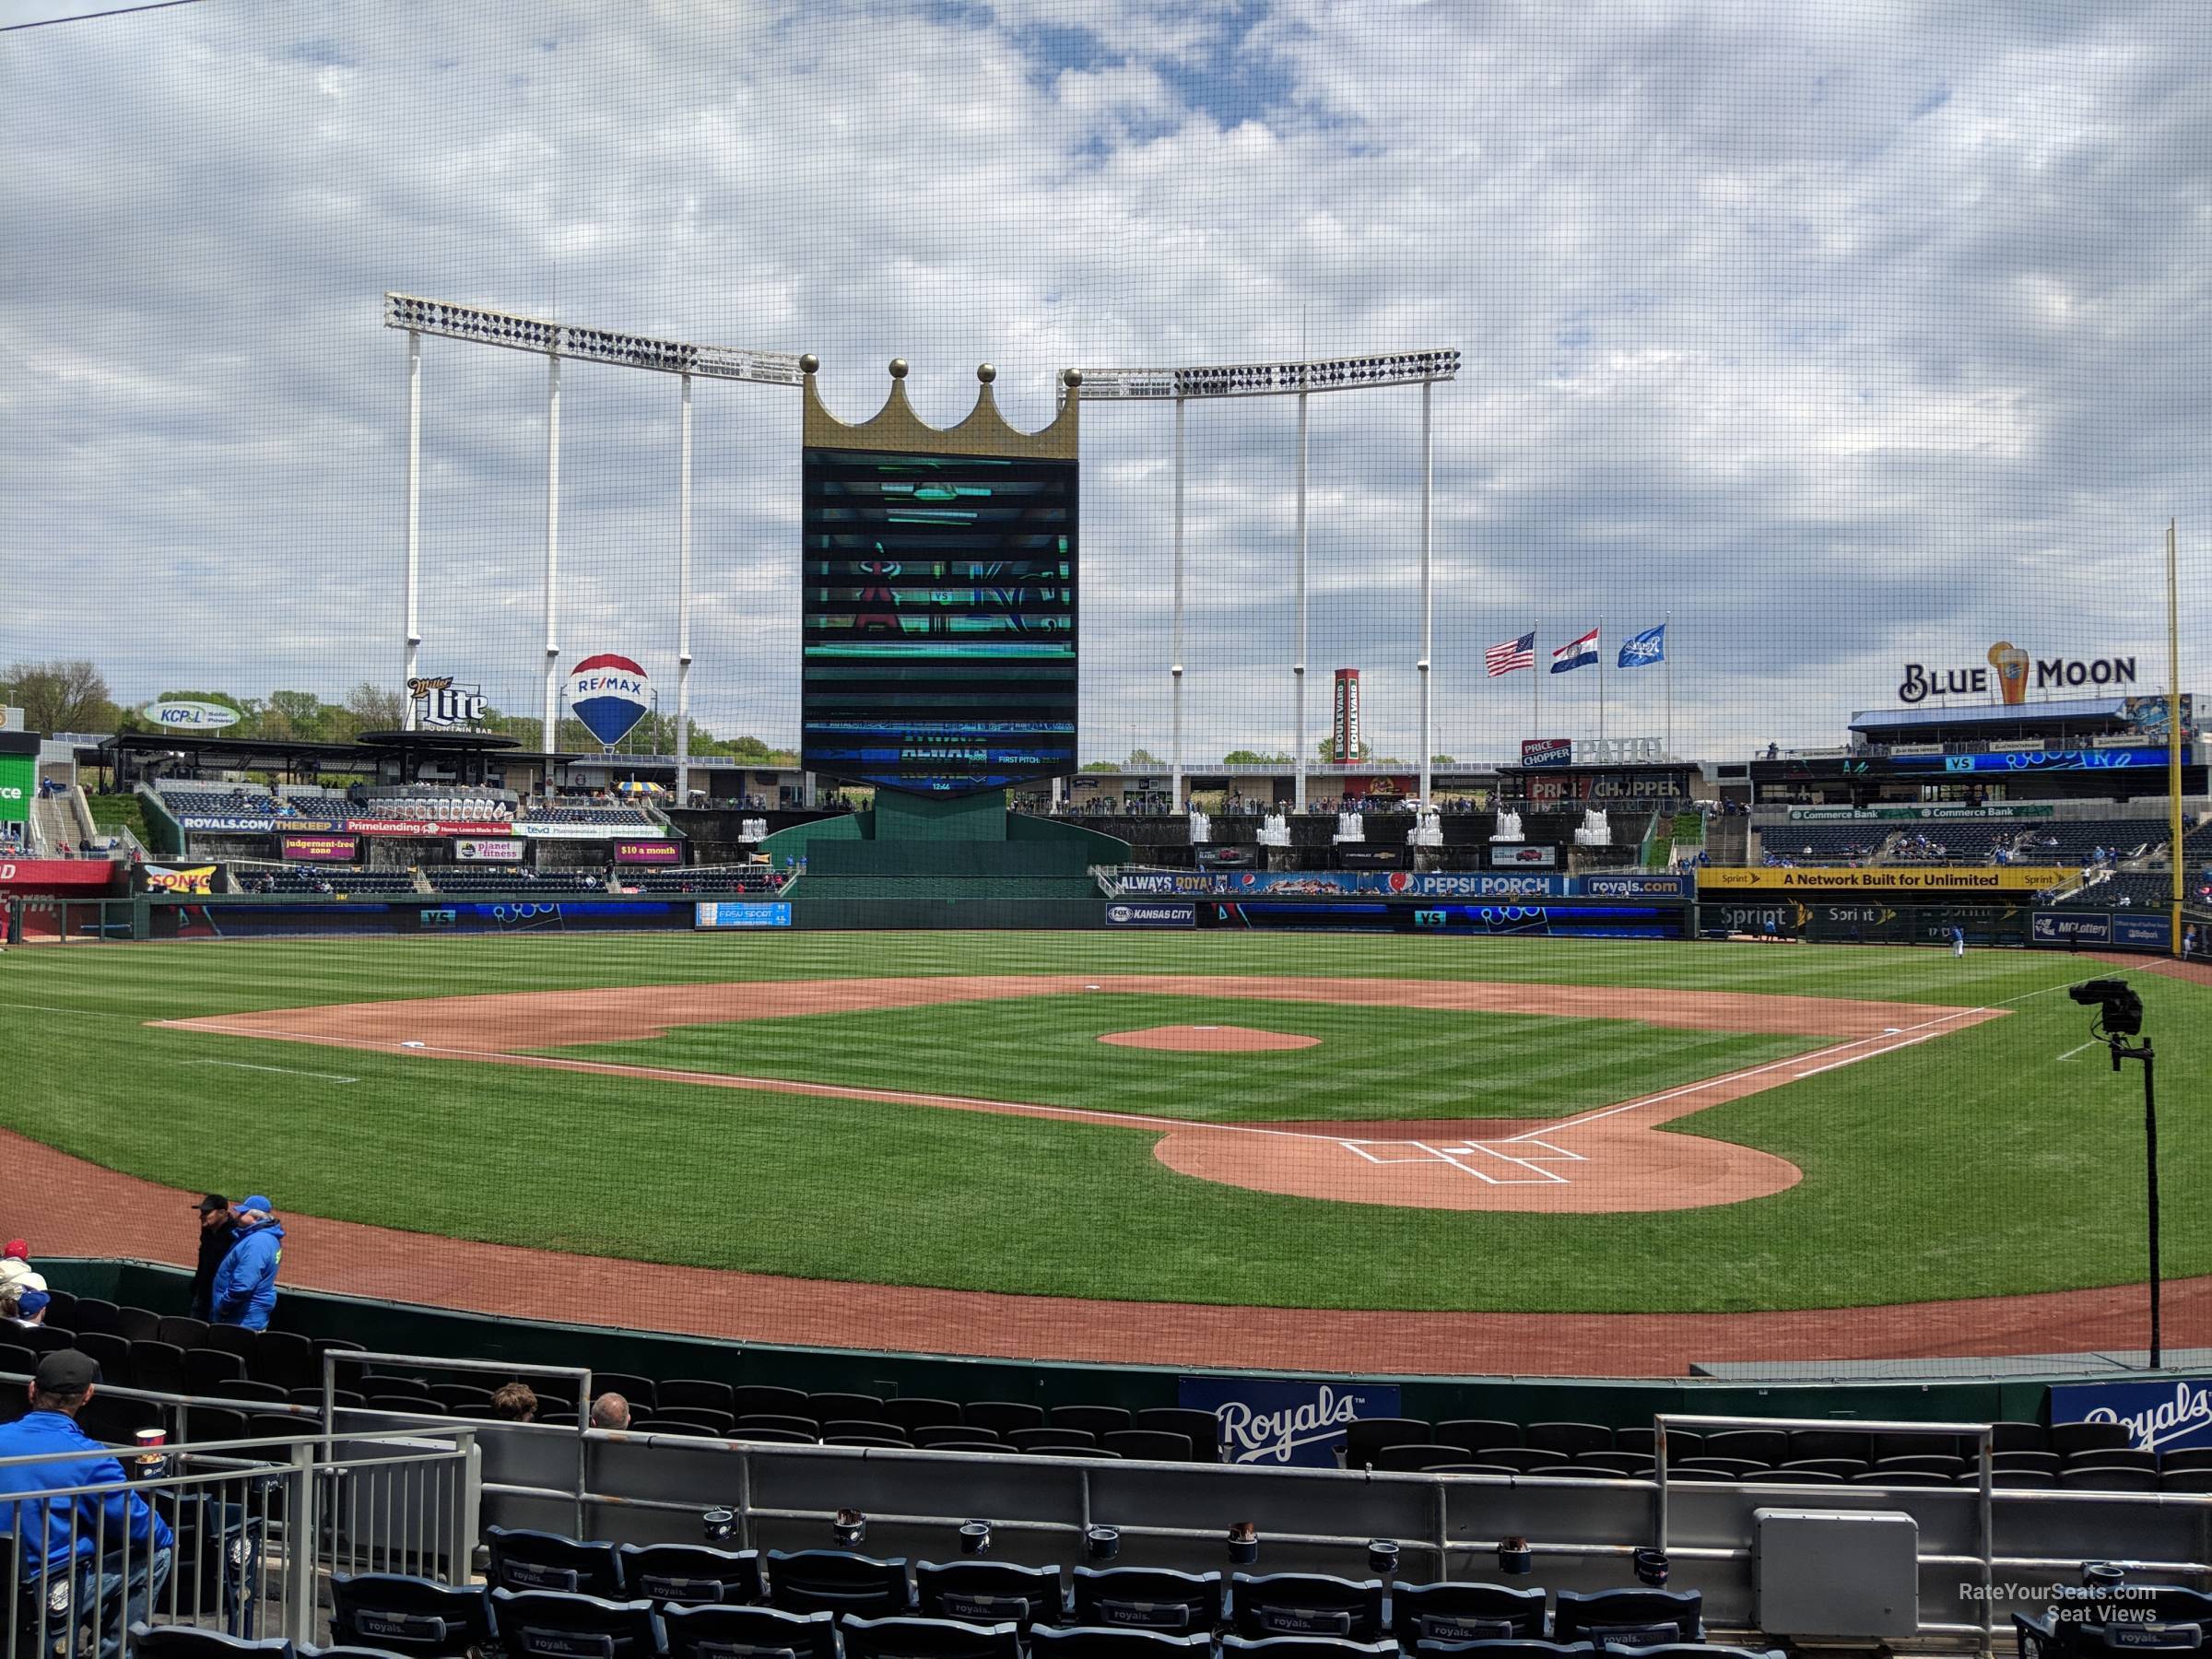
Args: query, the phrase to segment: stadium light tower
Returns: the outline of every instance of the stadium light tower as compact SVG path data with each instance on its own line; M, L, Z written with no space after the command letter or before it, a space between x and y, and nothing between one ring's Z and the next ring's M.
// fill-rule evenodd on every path
M1312 394L1414 384L1421 386L1420 646L1418 660L1420 737L1419 794L1424 805L1430 797L1433 752L1431 533L1432 451L1431 394L1435 382L1456 379L1461 354L1455 347L1330 359L1164 369L1084 369L1077 394L1088 401L1173 401L1175 420L1171 653L1172 790L1177 809L1182 806L1183 550L1184 405L1191 399L1295 395L1298 400L1297 504L1295 557L1294 738L1296 810L1307 807L1306 741L1308 397Z
M558 604L560 364L563 358L677 375L681 381L680 417L676 799L688 799L690 650L692 379L700 377L801 388L804 382L799 354L726 347L570 324L512 312L387 291L384 296L384 324L408 335L408 418L406 522L406 671L410 680L418 675L419 548L420 338L424 334L546 356L548 364L547 509L544 602L545 646L542 747L548 754L557 747L559 685ZM406 724L415 724L411 703Z

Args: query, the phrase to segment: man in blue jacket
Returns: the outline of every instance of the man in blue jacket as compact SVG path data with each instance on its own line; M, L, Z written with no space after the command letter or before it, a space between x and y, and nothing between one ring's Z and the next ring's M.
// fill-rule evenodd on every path
M213 1322L234 1324L256 1331L265 1329L276 1301L276 1287L285 1230L273 1216L269 1198L252 1194L234 1207L236 1241L218 1268L210 1292Z
M37 1456L35 1463L0 1463L0 1559L19 1562L19 1584L8 1586L11 1604L46 1611L48 1638L66 1634L74 1650L74 1626L92 1606L98 1609L100 1659L117 1659L129 1623L144 1618L170 1576L173 1541L171 1529L134 1490L10 1501L10 1495L112 1483L120 1488L127 1477L112 1452L86 1435L75 1419L94 1393L98 1364L76 1349L63 1349L42 1356L29 1389L30 1414L0 1428L0 1459Z

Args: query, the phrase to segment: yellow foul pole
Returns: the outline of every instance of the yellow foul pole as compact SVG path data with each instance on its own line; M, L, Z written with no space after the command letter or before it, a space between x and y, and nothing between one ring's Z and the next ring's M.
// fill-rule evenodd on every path
M2170 518L2166 545L2167 604L2170 661L2167 724L2169 749L2169 825L2171 839L2171 951L2176 958L2182 954L2183 934L2183 896L2186 878L2183 857L2181 759L2183 733L2178 632L2176 523Z

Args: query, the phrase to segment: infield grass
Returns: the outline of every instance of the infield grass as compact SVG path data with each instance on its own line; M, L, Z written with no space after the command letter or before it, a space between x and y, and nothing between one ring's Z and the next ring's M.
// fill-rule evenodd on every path
M2043 954L1571 941L967 934L759 937L657 935L40 947L0 957L0 1041L14 1057L0 1123L97 1162L191 1190L270 1191L283 1209L488 1241L808 1277L1084 1296L1331 1307L1550 1311L1718 1311L1863 1304L2129 1282L2142 1274L2140 1080L2112 1077L2061 986L2095 966ZM2009 1007L2008 1017L1698 1112L1663 1132L1712 1135L1772 1150L1805 1171L1797 1187L1752 1203L1657 1214L1547 1216L1416 1211L1274 1196L1185 1179L1155 1161L1148 1130L562 1073L150 1029L149 1019L322 1003L600 986L823 977L1074 971L1361 975L1700 989ZM1800 1041L1669 1031L1626 1023L1172 998L1165 1008L1117 995L1111 1026L1230 1022L1324 1035L1320 1049L1228 1056L1156 1053L1096 1044L1100 1017L1060 998L690 1029L623 1050L644 1064L758 1072L1178 1115L1257 1118L1541 1114L1745 1063L1733 1045ZM2168 1273L2212 1272L2212 1136L2205 1124L2212 991L2136 973L2159 1056ZM0 1206L12 1217L41 1206L0 1171Z

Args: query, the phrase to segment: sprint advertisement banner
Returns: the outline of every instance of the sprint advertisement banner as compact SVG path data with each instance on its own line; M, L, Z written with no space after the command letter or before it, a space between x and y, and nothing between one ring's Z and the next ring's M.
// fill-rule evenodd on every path
M1697 873L1700 891L1829 889L1899 891L1964 890L2033 893L2053 888L2078 877L2078 869L2053 866L1982 865L1955 867L1853 867L1792 866L1740 868L1706 866Z

